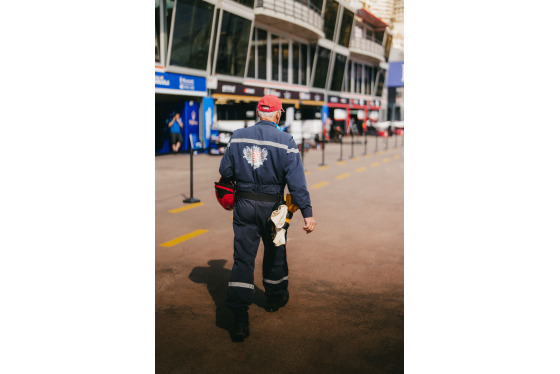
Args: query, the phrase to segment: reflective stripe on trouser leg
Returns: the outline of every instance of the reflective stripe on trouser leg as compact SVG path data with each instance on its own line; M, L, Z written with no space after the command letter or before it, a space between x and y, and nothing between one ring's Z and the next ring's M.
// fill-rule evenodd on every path
M277 247L274 244L270 235L267 237L263 237L263 242L265 247L263 259L263 284L266 296L276 296L283 295L286 291L288 287L288 268L286 250L286 246L282 245Z
M233 231L234 229L234 262L228 287L225 305L235 311L247 311L253 300L254 290L254 263L260 242L259 231L257 226L254 221L255 213L255 207L252 202L241 198L235 205L234 210Z

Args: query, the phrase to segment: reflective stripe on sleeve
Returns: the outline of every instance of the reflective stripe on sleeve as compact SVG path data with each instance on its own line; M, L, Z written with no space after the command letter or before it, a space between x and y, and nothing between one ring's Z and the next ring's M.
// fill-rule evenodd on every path
M288 276L286 276L284 277L279 280L274 280L264 279L263 277L263 282L269 283L272 284L278 284L285 280L288 280Z
M233 287L240 287L245 288L254 289L254 285L252 284L245 283L239 282L230 282L229 281L228 286Z
M266 145L274 147L283 149L287 151L287 153L299 153L299 149L295 148L288 148L288 146L287 145L275 142L267 141L256 140L247 138L234 138L236 139L231 139L229 144L228 145L232 143L247 143L261 145Z

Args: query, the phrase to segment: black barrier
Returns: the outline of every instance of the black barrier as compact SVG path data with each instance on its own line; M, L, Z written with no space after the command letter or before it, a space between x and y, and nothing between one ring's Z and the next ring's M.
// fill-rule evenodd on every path
M368 131L364 132L364 151L363 155L366 155L367 153L367 132Z
M189 152L190 156L190 198L185 198L182 203L193 203L200 202L200 200L193 197L193 154L194 152L193 148L192 139L190 136L190 148ZM204 151L208 149L200 148L202 149L197 149L197 151Z
M338 161L342 161L343 159L343 141L341 136L340 138L340 159L339 157Z
M321 143L322 156L322 160L321 164L318 165L320 166L324 166L326 165L324 161L325 159L325 144L328 142L324 139L320 140L317 140L318 143Z
M351 134L351 154L350 159L353 159L354 157L354 136L352 131Z
M378 152L378 137L379 139L378 133L375 138L376 139L376 143L375 152Z
M388 150L388 132L386 137L385 135L385 149Z

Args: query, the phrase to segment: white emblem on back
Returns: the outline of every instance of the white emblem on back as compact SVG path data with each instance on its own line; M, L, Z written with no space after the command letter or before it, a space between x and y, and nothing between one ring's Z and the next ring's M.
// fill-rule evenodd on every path
M243 150L243 156L251 166L255 169L259 167L264 164L267 159L268 152L266 148L261 148L255 145L251 146L246 146Z

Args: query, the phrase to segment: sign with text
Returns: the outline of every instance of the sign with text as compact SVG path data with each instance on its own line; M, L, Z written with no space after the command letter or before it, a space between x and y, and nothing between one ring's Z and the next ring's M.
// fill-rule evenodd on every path
M185 118L186 136L191 138L192 140L193 149L197 149L204 148L204 139L201 139L200 134L200 120L199 116L200 108L200 103L195 101L188 101L185 103L184 118Z
M218 81L216 90L212 90L212 93L219 94L223 94L260 97L267 95L275 95L281 99L285 99L309 101L324 101L324 94L311 92L303 92L287 90L276 88L270 88L244 85L239 83L224 81Z
M178 74L166 72L155 72L155 88L161 89L176 90L180 91L191 92L206 93L206 79L203 77L194 76Z

